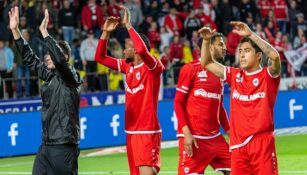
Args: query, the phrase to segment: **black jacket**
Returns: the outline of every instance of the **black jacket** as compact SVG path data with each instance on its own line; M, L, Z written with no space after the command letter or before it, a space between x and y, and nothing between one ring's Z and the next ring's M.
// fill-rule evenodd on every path
M79 144L80 138L79 112L80 92L82 81L79 74L76 70L65 61L64 53L52 37L49 36L45 38L46 45L52 60L56 68L55 70L50 70L33 52L26 41L22 38L16 40L17 48L21 55L25 64L30 67L30 69L34 71L39 78L45 82L41 88L42 104L42 114L43 144L51 145L64 144Z

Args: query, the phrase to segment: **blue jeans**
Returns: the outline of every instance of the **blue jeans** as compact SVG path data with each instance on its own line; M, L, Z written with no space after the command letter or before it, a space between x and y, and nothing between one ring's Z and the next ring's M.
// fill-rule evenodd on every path
M62 29L63 33L63 37L65 41L67 41L70 45L72 42L74 38L75 32L75 31L74 27L67 26L63 26Z
M18 66L17 69L17 76L18 80L20 78L26 78L28 79L20 80L19 80L16 82L17 97L22 97L23 95L22 84L24 83L22 83L24 80L25 84L25 94L28 98L30 95L30 69L28 67L24 66Z
M287 32L287 21L285 20L278 20L277 23L278 27L279 27L281 32L284 34Z

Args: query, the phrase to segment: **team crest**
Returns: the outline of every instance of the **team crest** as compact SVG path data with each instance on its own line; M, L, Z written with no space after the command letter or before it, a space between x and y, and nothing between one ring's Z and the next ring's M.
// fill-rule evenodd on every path
M236 74L236 81L237 83L241 83L243 81L243 77L241 77L241 73L240 72Z
M253 79L253 84L254 86L258 86L259 82L259 80L260 79L257 78Z
M140 72L137 72L136 77L137 80L140 80Z
M207 72L206 71L202 71L198 73L198 77L201 78L209 77L207 75Z

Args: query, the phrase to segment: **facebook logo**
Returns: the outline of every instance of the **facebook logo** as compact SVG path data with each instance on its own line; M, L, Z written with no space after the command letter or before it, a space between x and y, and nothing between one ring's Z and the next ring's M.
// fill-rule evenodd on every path
M110 127L114 128L113 129L113 136L118 136L118 127L120 126L120 122L119 124L118 120L120 116L117 114L115 115L113 115L112 120L111 124L110 122Z
M87 125L86 124L87 118L86 117L82 117L80 120L80 136L81 140L85 139L85 130L87 129Z
M171 120L173 123L173 127L176 132L178 128L178 122L175 111L173 111L173 117L172 115Z
M11 137L11 144L12 146L16 146L16 136L18 136L18 131L16 130L18 127L18 123L12 123L10 126L10 131L8 132L8 136Z

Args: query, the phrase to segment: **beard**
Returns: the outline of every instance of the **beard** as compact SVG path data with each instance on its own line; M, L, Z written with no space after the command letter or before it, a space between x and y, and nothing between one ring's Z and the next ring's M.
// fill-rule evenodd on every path
M132 57L127 57L125 61L126 63L130 63L134 61L134 58Z

